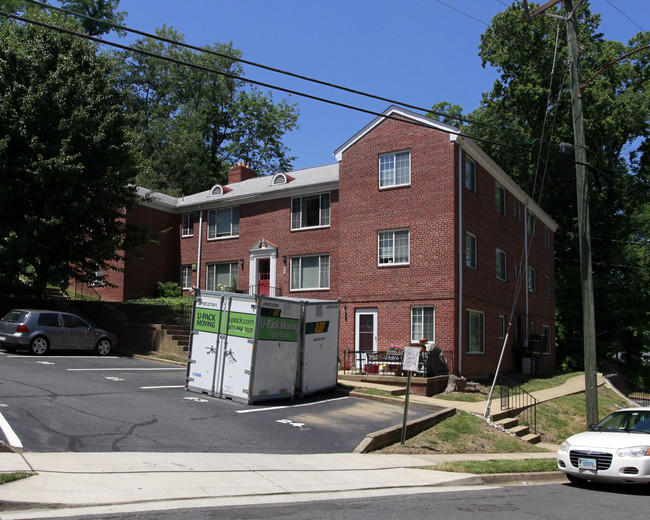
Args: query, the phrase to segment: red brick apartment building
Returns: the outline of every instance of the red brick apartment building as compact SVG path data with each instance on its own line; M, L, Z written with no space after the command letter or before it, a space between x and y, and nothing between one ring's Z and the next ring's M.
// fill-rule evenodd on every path
M507 332L508 338L502 368L515 368L521 362L516 351L528 347L528 338L540 339L545 367L554 366L554 234L558 225L471 140L461 137L457 129L397 107L389 108L335 151L335 164L258 178L243 162L231 168L227 185L216 185L207 191L179 198L152 193L145 205L126 216L158 230L173 228L157 247L126 257L122 272L105 275L119 287L102 297L117 300L151 293L157 281L179 278L184 291L230 287L249 294L341 300L340 358L343 363L345 351L386 350L392 345L416 345L425 337L441 347L453 373L473 377L494 374ZM107 287L94 288L100 295Z

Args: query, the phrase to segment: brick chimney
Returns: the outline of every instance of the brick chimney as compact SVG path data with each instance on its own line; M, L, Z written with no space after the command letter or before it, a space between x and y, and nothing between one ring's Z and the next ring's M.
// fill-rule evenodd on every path
M240 161L230 168L228 172L228 184L232 184L256 177L255 172L247 165L245 161Z

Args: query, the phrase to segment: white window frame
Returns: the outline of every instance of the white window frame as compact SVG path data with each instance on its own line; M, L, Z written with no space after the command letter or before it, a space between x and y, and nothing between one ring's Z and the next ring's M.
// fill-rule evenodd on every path
M506 316L504 315L499 315L498 318L498 329L499 339L503 339L505 338L506 330Z
M410 231L407 227L402 229L386 230L378 231L377 238L377 250L378 254L377 261L379 267L402 265L409 265L410 261ZM404 233L406 234L406 261L401 255L397 255L397 249L396 242L398 238L402 238ZM391 258L387 255L392 250ZM390 245L387 244L390 238Z
M221 209L213 209L208 211L208 220L207 239L210 240L226 239L239 237L239 207L235 206ZM218 226L219 216L221 212L225 213L230 212L229 221L229 225L227 230L219 230Z
M182 238L191 237L193 236L193 213L183 213L182 218Z
M507 200L505 188L495 181L495 207L496 211L506 217L506 202Z
M549 325L542 325L542 354L551 354L551 329Z
M535 238L536 217L535 215L531 213L527 213L527 225L528 235L533 238Z
M435 308L432 304L427 306L417 306L411 307L411 343L419 343L420 339L426 338L430 341L435 341Z
M329 254L311 255L293 256L290 260L290 291L296 291L330 290L330 279L331 263ZM304 286L303 273L303 260L308 258L318 258L318 264L319 278L317 286Z
M533 266L528 266L528 274L527 278L528 284L528 288L529 292L534 293L536 293L536 270Z
M485 354L485 314L484 312L472 309L467 309L467 354ZM479 333L478 345L474 346L473 343L474 326L479 326L478 335ZM474 323L473 317L480 319L478 324Z
M330 227L331 218L331 194L328 192L318 194L308 195L292 198L291 203L291 230L297 230L313 229ZM319 224L314 226L304 225L303 221L306 214L303 213L304 203L305 199L315 199L318 198L318 218Z
M193 280L192 277L192 265L181 265L181 277L180 284L182 289L191 289Z
M383 154L379 155L378 173L378 180L380 189L390 188L402 186L409 186L411 182L411 154L410 150L405 150L401 151ZM406 180L402 179L398 180L398 160L403 161L405 158L408 162L407 166L408 170Z
M470 156L466 154L464 163L464 184L465 188L475 194L477 193L476 163Z
M550 249L550 231L548 227L546 226L545 225L544 232L544 239L545 247L546 249Z
M465 265L473 269L477 269L477 237L472 233L466 230L465 239Z
M495 263L496 261L496 279L503 281L507 281L507 257L506 252L496 248Z
M217 291L221 290L222 291L238 287L239 275L239 262L233 261L235 262L220 262L207 264L206 269L206 290ZM216 283L217 279L217 269L224 266L228 266L230 283L226 285Z

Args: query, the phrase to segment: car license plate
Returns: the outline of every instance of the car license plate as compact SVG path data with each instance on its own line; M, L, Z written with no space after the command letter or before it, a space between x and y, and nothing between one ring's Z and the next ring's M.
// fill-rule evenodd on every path
M588 458L579 458L578 461L578 468L581 469L592 470L596 470L597 468L597 464L596 459Z

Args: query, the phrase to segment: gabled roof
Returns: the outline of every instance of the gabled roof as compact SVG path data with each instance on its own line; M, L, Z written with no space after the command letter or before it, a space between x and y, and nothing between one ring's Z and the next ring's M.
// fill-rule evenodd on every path
M406 109L392 105L381 114L383 115L377 117L349 139L345 143L335 150L333 154L340 163L343 152L362 138L377 126L388 118L403 118L412 120L420 125L430 127L437 130L453 134L460 134L459 129L441 122L426 117Z
M201 207L237 204L244 203L249 200L259 201L282 197L297 196L313 192L318 190L325 191L338 189L339 171L339 163L295 171L289 174L284 173L285 179L291 181L282 183L273 182L276 176L270 175L253 178L223 186L222 194L213 193L213 188L205 191L177 198L147 190L139 187L137 192L142 196L147 196L149 204L177 211L186 211Z

